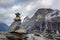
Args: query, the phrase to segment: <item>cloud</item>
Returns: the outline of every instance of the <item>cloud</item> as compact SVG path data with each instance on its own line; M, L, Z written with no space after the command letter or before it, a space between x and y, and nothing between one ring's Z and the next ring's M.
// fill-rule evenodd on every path
M22 21L26 16L32 17L36 11L40 8L47 8L60 9L59 5L60 7L60 0L0 0L0 21L1 21L9 25L10 24L11 24L15 16L16 11L17 12L21 13L21 17ZM57 2L59 3L56 3Z
M15 0L0 0L0 7L4 7L5 8L13 6L15 2Z
M24 4L22 5L27 4L30 2L34 0L0 0L0 7L8 8L13 6L16 5L20 4L20 5Z
M60 11L60 6L59 8L60 4L60 0L54 0L53 3L53 5L49 8L55 9L59 9Z
M42 5L47 6L51 6L53 4L53 0L42 0Z
M9 25L12 23L15 17L15 13L19 10L16 10L20 8L20 6L15 6L17 5L13 6L9 8L0 8L0 21L5 23Z

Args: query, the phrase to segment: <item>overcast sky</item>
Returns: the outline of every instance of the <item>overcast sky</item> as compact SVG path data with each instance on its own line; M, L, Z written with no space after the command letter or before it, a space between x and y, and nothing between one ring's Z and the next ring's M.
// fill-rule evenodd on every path
M13 22L13 18L15 17L15 13L18 12L21 14L21 18L23 21L24 17L28 16L31 17L36 11L37 10L40 8L49 8L56 9L60 9L60 0L0 0L0 22L1 22L5 23L9 25Z

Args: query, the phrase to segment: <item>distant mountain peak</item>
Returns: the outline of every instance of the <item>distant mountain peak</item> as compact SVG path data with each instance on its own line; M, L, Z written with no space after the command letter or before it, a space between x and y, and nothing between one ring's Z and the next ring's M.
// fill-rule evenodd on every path
M8 25L4 23L0 23L0 32L7 32L8 30Z

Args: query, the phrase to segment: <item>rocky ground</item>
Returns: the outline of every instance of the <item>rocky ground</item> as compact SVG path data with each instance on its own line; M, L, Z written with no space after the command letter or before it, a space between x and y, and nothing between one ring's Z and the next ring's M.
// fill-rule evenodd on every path
M38 36L34 36L34 34L28 34L29 38L26 40L56 40L54 39L49 39L45 37L42 35Z
M36 36L33 34L29 34L26 36L28 36L27 40L57 40L55 39L49 39L43 36L44 35ZM6 35L0 35L0 40L9 40L4 36Z

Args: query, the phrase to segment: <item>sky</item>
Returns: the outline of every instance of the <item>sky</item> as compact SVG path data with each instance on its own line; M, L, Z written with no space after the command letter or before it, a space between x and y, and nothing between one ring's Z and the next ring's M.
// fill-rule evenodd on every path
M21 20L22 20L27 16L32 17L36 11L40 8L45 8L58 9L60 10L60 0L0 0L0 22L5 23L8 25L10 25L13 21L13 20L15 17L15 13L19 12L21 15Z

